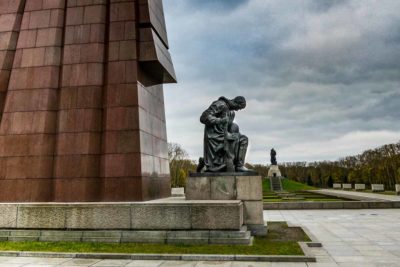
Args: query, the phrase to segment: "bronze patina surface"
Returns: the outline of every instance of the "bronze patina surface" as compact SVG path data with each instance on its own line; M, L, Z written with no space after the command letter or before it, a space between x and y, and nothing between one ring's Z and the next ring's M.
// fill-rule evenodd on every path
M221 97L210 105L202 114L199 121L205 125L204 136L204 156L200 160L197 170L199 172L250 172L244 165L248 144L248 138L239 132L239 127L234 121L236 111L246 108L246 102L245 98L241 96L238 96L231 100L230 100L225 97Z

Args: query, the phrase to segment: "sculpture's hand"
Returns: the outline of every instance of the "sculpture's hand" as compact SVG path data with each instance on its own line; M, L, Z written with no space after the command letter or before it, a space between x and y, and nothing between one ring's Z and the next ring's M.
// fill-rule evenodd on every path
M218 122L220 124L227 124L229 122L229 118L227 117L222 117L224 118L220 118Z
M230 141L234 140L233 135L231 133L227 132L226 135L226 139Z
M229 113L228 111L227 117L229 121L229 124L233 123L235 116L235 112L234 111L230 111Z
M226 135L226 140L232 141L240 139L239 138L239 134L237 133L231 133L227 132Z

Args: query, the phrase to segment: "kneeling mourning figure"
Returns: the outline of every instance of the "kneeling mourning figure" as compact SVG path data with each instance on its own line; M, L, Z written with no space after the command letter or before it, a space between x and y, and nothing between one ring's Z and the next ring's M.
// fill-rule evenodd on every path
M253 171L248 169L244 166L248 143L248 138L239 132L239 126L233 122L236 111L246 108L246 99L242 96L238 96L231 100L230 100L225 97L221 97L210 105L210 107L203 112L200 118L200 122L205 124L204 137L204 156L199 161L197 172L248 172Z

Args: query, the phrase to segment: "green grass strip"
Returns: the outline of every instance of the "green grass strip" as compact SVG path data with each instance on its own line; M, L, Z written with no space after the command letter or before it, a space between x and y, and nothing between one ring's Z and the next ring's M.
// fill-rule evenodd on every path
M297 242L300 241L309 241L308 236L303 232L301 228L293 227L288 227L286 223L282 222L270 222L268 234L266 237L256 237L252 246L240 245L196 245L162 244L132 243L93 243L71 242L0 242L0 251L28 251L51 252L94 253L117 253L172 254L220 254L253 255L305 255Z

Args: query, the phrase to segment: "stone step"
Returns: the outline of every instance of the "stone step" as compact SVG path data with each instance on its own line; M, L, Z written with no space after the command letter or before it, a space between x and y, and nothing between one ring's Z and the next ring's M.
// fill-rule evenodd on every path
M276 193L278 196L283 197L295 197L298 195L291 193Z
M230 238L222 239L224 238L212 239L211 238L209 244L225 244L244 245L252 245L255 237L251 236L247 239L248 238Z
M158 230L138 231L116 230L99 230L95 231L91 230L72 231L66 230L18 230L12 229L0 230L0 241L24 241L79 242L93 242L116 243L157 243L180 244L220 244L243 245L252 245L253 238L245 225L239 230L186 230L168 231Z
M282 186L281 179L278 177L270 177L270 179L271 187L272 191L282 191Z
M242 226L241 230L239 231L224 231L210 230L210 237L221 238L249 238L251 234L249 230L248 232L247 226Z

